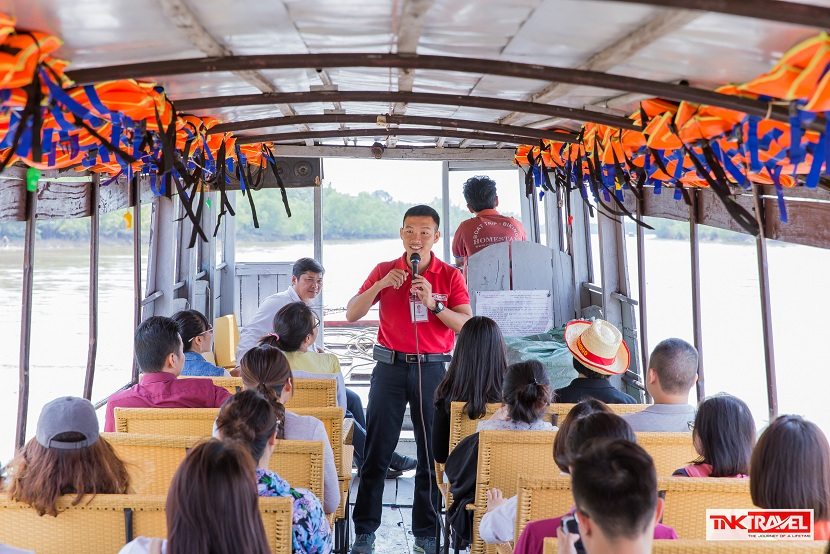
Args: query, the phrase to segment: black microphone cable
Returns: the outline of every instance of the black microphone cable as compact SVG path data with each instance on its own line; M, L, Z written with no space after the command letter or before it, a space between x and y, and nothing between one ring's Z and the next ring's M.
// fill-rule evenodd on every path
M429 442L430 438L427 436L424 415L424 394L422 382L422 377L421 354L419 344L418 324L413 303L412 309L412 320L415 343L415 352L418 370L418 387L420 410L419 409L425 451L427 455L429 490L429 505L438 523L441 537L444 537L444 523L441 518L439 511L434 504L433 493L433 480L429 466L430 462L434 465L434 459L430 461L429 452ZM419 254L413 253L410 257L410 263L413 274L413 278L419 274L417 270L421 259ZM436 550L441 546L436 543Z

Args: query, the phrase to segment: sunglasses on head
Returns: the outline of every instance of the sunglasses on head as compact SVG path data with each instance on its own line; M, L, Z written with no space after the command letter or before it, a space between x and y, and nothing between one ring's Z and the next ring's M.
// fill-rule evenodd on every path
M187 342L191 342L192 341L196 338L202 335L213 332L213 327L209 326L206 330L196 335L187 341Z

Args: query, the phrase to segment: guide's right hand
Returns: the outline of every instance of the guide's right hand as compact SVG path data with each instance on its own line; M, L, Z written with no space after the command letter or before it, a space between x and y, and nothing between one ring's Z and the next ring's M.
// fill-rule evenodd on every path
M397 289L404 284L408 277L407 272L401 269L395 269L389 270L389 273L379 281L381 288L385 288L391 286L396 289Z

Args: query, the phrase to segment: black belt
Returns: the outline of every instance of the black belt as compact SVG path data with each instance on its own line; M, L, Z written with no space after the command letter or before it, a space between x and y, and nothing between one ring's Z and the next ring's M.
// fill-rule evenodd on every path
M401 362L412 364L419 363L425 363L448 362L453 358L448 354L433 354L429 353L415 354L399 352L389 349L379 345L375 345L373 351L373 358L377 361L386 363Z

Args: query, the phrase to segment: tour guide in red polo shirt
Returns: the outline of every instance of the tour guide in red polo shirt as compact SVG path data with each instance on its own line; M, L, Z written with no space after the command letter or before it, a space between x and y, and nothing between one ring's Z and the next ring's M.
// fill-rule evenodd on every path
M353 322L363 317L374 303L380 302L380 324L374 357L377 362L372 375L368 407L365 455L353 517L357 537L351 552L357 554L374 553L375 530L380 526L385 474L398 441L406 406L409 402L418 455L412 516L412 530L415 537L414 551L432 554L436 551L435 531L439 492L435 483L433 457L430 443L434 393L445 372L445 362L449 361L455 335L472 315L468 292L461 272L432 255L431 250L440 237L438 212L428 206L421 205L410 208L405 214L400 234L405 252L399 259L377 264L356 295L348 302L346 320ZM413 254L419 254L418 276L412 278L410 259Z
M105 420L105 432L115 432L114 407L158 408L210 408L219 407L231 394L225 389L214 385L212 380L203 378L178 379L184 365L183 343L178 331L178 326L170 317L154 316L142 322L136 330L134 338L135 355L142 374L141 380L138 384L114 394L107 401Z

